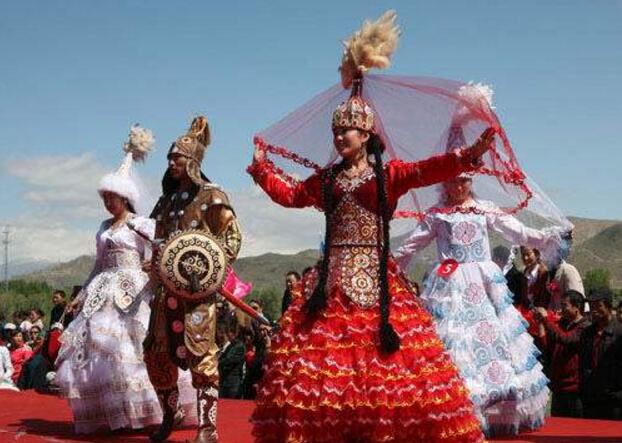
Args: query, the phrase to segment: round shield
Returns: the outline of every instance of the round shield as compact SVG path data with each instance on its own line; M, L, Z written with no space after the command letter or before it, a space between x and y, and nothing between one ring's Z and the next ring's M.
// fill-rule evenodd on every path
M172 235L161 248L158 257L157 269L161 281L167 290L189 301L202 301L220 288L226 275L227 259L225 252L218 240L207 232L194 230L186 230Z

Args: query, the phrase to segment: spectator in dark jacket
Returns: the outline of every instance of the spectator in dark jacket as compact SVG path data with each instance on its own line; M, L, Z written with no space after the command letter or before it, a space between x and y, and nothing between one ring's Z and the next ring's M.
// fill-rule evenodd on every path
M299 273L295 271L289 271L286 275L285 281L286 287L282 300L281 313L283 315L293 300L293 294L292 292L295 286L300 282L301 278Z
M47 335L40 350L34 354L30 360L24 364L23 371L18 382L18 386L20 390L34 389L43 393L51 391L47 374L54 371L54 362L58 354L60 347L60 343L59 338L63 330L63 324L58 322L51 325L51 328Z
M593 323L582 332L580 342L580 385L584 414L585 418L614 419L622 419L622 326L615 318L612 307L612 295L610 290L602 290L591 293L588 298Z
M520 250L523 263L525 264L525 268L523 272L527 283L526 295L528 306L542 307L548 310L551 297L547 287L549 276L548 270L544 263L542 262L540 252L538 249L521 246Z
M54 306L51 311L50 326L54 324L62 321L63 327L67 327L70 322L72 321L73 317L72 313L64 313L67 305L66 298L66 293L62 290L56 290L52 295L52 302Z
M246 351L244 343L239 339L238 326L233 317L228 323L226 328L220 330L222 347L220 351L218 364L219 376L219 397L236 399L242 397L242 386L245 358Z
M264 311L264 304L262 300L258 298L250 300L248 304L251 308L260 314L271 323L273 323L273 319L271 317L268 313ZM253 318L252 323L253 330L254 329L258 328L259 322Z
M527 306L527 281L522 272L517 269L514 263L510 261L510 257L511 253L510 249L503 245L499 245L492 250L492 260L497 264L504 274L507 281L508 288L513 295L513 304L516 306L523 305Z
M561 297L561 319L556 321L549 316L547 310L541 307L534 309L534 319L540 323L540 333L538 338L539 348L543 350L546 365L551 382L550 386L552 393L552 403L551 416L581 418L583 413L579 389L579 348L581 333L588 325L587 319L583 317L584 299L583 294L573 290L569 290Z
M257 384L262 378L264 373L263 368L264 361L271 344L270 331L269 327L263 325L259 325L250 331L253 347L253 354L252 359L247 366L243 384L243 399L256 399L256 388Z

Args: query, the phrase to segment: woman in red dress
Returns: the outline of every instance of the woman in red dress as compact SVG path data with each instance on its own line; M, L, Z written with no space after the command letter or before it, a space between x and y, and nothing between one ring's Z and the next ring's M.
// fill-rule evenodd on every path
M306 274L301 285L302 296L297 296L281 319L279 332L272 341L265 365L265 374L258 386L256 409L252 417L255 440L262 443L325 442L335 443L356 442L451 443L484 441L463 381L435 331L432 319L415 297L390 254L389 225L400 197L411 189L448 180L462 172L475 170L494 137L494 129L486 130L473 146L418 162L390 161L383 165L384 144L374 124L374 112L361 96L362 73L354 68L351 96L335 110L332 118L333 142L340 159L301 182L287 175L266 158L265 145L257 144L252 165L248 169L256 183L277 203L285 207L300 208L312 206L325 213L326 227L323 257L315 269ZM372 25L393 26L394 15L386 15Z
M373 112L356 93L335 111L333 118L334 144L342 160L301 182L282 179L261 148L257 148L249 172L260 187L279 205L298 208L313 206L324 212L326 217L325 252L322 261L303 286L309 288L304 297L296 297L281 321L281 330L272 343L264 377L258 388L257 408L253 416L254 432L258 442L480 442L483 438L464 385L435 331L430 315L424 310L400 275L389 249L389 223L400 196L412 188L444 181L475 167L479 157L487 147L493 132L487 131L475 146L419 162L407 163L393 160L384 165L382 159L383 143L373 130Z

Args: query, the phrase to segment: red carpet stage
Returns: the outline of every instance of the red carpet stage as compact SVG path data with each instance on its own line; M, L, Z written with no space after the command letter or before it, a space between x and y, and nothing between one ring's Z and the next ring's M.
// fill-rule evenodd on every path
M36 394L31 391L21 393L17 392L0 391L0 442L35 443L47 442L62 443L110 442L145 443L149 441L145 433L128 432L83 436L74 436L71 420L71 413L65 401L56 397ZM494 440L494 442L555 443L622 443L622 422L614 422L591 420L579 420L551 418L543 429L535 433L522 435L514 439ZM252 402L224 400L220 403L218 420L221 443L247 443L252 441L248 419L253 407ZM194 436L194 429L186 428L173 433L170 442L181 442Z

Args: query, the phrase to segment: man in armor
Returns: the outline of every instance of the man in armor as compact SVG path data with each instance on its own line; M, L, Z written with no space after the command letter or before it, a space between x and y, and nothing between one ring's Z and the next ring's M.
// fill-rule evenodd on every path
M214 294L196 302L173 293L164 287L159 287L154 298L148 335L145 341L145 359L150 379L158 395L164 414L162 425L150 435L151 441L165 441L172 431L178 399L177 368L190 369L193 385L197 389L198 431L193 443L217 442L216 417L218 390L218 349L215 338L216 320L216 307ZM200 116L194 119L188 132L173 143L168 153L168 168L162 181L163 193L150 216L156 220L155 239L161 243L174 234L185 231L202 231L216 238L224 250L229 262L235 260L241 246L241 234L235 214L226 195L220 187L211 183L201 171L200 166L206 149L210 142L210 134L207 118ZM156 267L152 266L152 274L157 275Z

